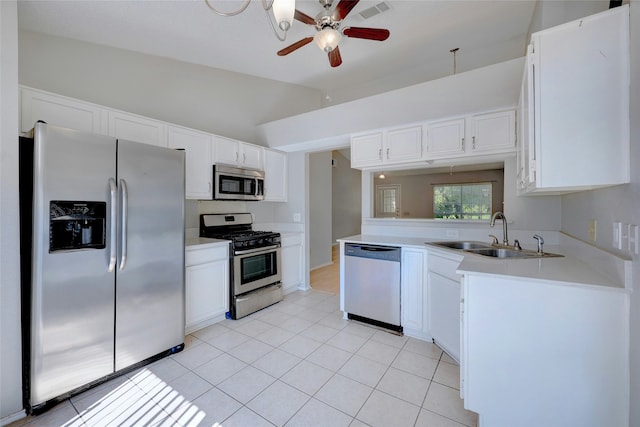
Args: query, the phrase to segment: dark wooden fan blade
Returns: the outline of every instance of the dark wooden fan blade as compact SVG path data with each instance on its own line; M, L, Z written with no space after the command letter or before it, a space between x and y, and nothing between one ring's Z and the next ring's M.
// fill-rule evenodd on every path
M339 49L340 48L336 46L333 50L328 53L330 63L331 67L336 67L340 65L341 65L342 61Z
M367 39L372 40L383 41L387 39L390 34L389 30L385 29L368 28L358 27L348 27L343 30L343 34L349 37Z
M335 16L334 14L336 20L341 20L345 18L350 12L359 2L359 0L340 0L336 7L335 12Z
M306 45L312 41L313 41L313 37L307 37L303 39L302 39L295 43L277 52L278 57L279 56L284 56Z
M306 24L312 25L316 25L316 23L315 19L296 9L295 11L294 18L297 20Z

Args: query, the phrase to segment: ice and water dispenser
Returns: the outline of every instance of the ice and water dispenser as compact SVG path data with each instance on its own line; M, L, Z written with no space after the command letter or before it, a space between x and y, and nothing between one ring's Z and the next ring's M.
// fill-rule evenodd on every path
M49 244L49 252L85 249L105 249L106 227L106 202L80 201L50 201Z

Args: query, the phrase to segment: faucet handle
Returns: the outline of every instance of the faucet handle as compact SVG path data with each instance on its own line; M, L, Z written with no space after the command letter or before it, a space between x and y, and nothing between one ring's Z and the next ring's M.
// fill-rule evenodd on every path
M543 252L543 248L544 240L541 235L536 234L532 237L537 240L537 252L540 254L544 253Z
M517 250L522 250L522 248L520 244L518 239L515 239L514 242L514 249Z
M495 235L491 234L488 236L492 238L492 240L491 244L493 245L497 245L499 244L499 240L498 239Z

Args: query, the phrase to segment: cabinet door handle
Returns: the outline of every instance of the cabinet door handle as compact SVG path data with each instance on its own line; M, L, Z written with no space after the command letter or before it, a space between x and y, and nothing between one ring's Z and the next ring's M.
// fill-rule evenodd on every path
M235 156L236 160L236 164L239 160L239 154L236 150Z
M476 148L476 138L474 135L472 138L472 149L475 150Z
M461 140L461 151L463 151L464 153L465 149L465 139L464 136Z
M379 160L382 160L382 148L380 148L379 151Z
M388 147L386 150L386 155L388 160L390 157L389 158L389 153L390 149Z
M243 153L243 163L246 163L246 153Z

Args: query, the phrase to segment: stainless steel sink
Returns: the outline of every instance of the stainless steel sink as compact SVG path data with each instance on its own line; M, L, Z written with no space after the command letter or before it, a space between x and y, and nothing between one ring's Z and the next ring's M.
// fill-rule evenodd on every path
M447 241L443 242L427 242L429 244L446 248L460 250L466 252L484 256L503 259L516 258L536 258L559 257L563 257L563 255L545 252L541 253L534 251L520 249L520 250L502 245L488 244L480 242L470 241Z
M489 244L480 242L470 241L445 241L443 242L432 242L428 244L430 244L448 248L453 249L467 250L484 249L489 249L493 247Z

